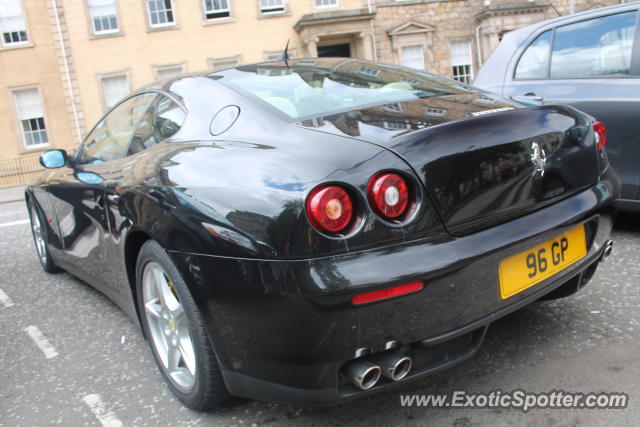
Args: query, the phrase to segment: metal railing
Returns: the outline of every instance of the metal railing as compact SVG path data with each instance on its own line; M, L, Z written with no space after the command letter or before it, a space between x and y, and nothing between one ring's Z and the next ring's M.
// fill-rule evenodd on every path
M28 184L44 171L44 169L39 162L39 156L27 156L8 159L0 159L0 187L3 187Z

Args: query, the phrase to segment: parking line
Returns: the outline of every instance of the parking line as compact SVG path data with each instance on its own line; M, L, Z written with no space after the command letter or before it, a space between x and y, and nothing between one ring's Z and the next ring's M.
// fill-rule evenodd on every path
M4 291L0 288L0 303L2 303L6 309L7 308L14 306L14 304L12 301Z
M40 330L35 326L32 325L25 328L25 330L35 343L43 352L46 358L50 359L57 356L58 354L56 350L49 342L44 336Z
M0 228L4 227L8 227L12 226L28 224L31 221L28 219L23 219L25 220L21 220L10 222L4 223L0 223Z
M124 424L120 420L116 418L115 414L111 411L107 410L99 394L89 394L82 399L92 411L103 427L120 427Z

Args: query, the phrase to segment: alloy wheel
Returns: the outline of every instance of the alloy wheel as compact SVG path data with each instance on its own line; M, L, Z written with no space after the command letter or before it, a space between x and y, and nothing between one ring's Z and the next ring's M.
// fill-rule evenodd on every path
M160 265L152 261L145 266L142 277L142 293L146 319L148 324L151 340L155 349L168 376L176 386L184 391L188 391L194 386L196 377L196 363L194 347L189 330L187 318L174 286Z
M46 244L43 233L42 227L39 216L35 208L33 206L30 211L31 221L31 225L35 244L38 256L43 264L46 264L47 260L47 255Z

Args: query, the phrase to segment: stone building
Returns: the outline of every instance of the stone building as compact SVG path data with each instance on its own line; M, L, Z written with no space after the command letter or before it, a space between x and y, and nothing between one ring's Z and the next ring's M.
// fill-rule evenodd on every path
M0 186L26 181L30 175L15 175L23 169L37 169L37 156L43 150L55 147L73 150L105 111L130 91L152 81L185 72L196 72L217 67L276 59L289 39L289 54L294 57L315 56L348 56L403 64L469 82L504 34L516 28L567 13L613 4L611 0L399 0L0 0L0 131Z

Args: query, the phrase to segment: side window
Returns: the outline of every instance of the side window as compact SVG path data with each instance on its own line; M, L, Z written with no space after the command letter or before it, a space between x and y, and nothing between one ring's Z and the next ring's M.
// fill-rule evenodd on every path
M591 77L624 75L629 74L633 41L637 11L632 11L593 19L557 28L551 61L550 78Z
M150 108L146 112L141 121L130 144L128 155L142 151L174 135L181 127L185 120L186 114L179 105L166 96L160 95Z
M522 54L516 68L515 75L515 79L539 79L546 78L550 51L552 30L548 30L537 37Z
M78 164L91 164L100 163L124 157L127 152L129 143L140 120L155 97L155 93L146 93L128 99L119 105L102 120L85 140L82 147L77 160Z

